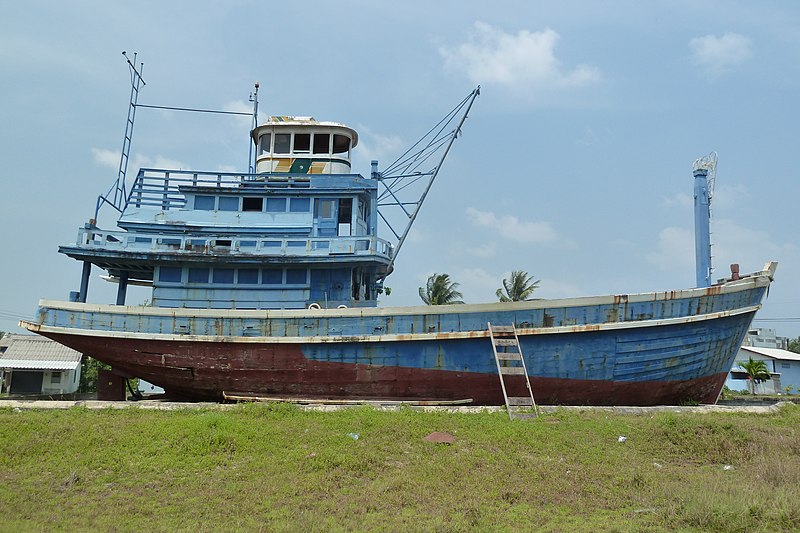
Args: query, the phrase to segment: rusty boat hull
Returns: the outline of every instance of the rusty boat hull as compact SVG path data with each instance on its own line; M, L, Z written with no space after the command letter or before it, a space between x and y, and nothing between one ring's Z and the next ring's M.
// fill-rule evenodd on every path
M21 325L110 365L118 372L154 383L176 397L197 400L221 400L227 395L250 395L294 398L435 400L469 400L478 405L498 405L504 402L487 325L515 325L534 395L539 403L573 405L650 405L716 401L737 352L772 279L776 264L770 262L763 271L707 288L637 294L490 304L384 308L279 310L206 310L119 306L41 301L37 320ZM506 376L509 395L525 394L525 376Z

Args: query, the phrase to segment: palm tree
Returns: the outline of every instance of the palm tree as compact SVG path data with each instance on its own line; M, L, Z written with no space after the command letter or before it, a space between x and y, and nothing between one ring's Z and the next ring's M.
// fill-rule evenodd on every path
M751 357L745 362L741 362L737 365L744 370L748 377L748 383L752 394L755 394L755 388L758 383L771 379L771 377L765 361L761 360L755 360Z
M425 287L419 287L419 293L420 297L426 305L464 304L464 302L459 299L463 297L462 293L457 290L459 283L451 281L448 274L438 274L434 273L428 279Z
M523 271L513 271L508 279L504 279L502 283L505 290L505 295L502 289L498 289L495 294L501 302L520 301L529 300L533 292L538 286L541 280L532 281L534 276L529 276L527 272Z

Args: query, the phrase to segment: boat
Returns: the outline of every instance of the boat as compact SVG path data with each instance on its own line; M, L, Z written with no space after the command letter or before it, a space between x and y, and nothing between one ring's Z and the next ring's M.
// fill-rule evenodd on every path
M98 200L95 216L79 229L76 241L58 250L83 263L80 290L71 293L70 301L40 300L36 318L20 325L110 365L119 374L152 382L174 398L220 401L253 397L316 399L320 401L382 400L500 405L531 391L539 404L590 405L646 405L715 402L744 337L774 277L777 263L769 261L761 272L710 282L710 264L703 264L696 288L633 294L478 304L386 307L377 304L404 240L480 88L471 93L419 152L401 157L397 172L378 172L376 161L368 178L351 171L351 151L358 145L358 132L344 124L305 117L275 116L259 124L256 86L250 143L252 155L248 172L232 173L141 168L129 190L124 181L132 130L141 79L133 58L130 114L117 183ZM119 286L115 304L86 303L91 268L99 267ZM515 364L497 353L492 327L508 328L521 355ZM149 305L125 305L128 284L150 284L153 293ZM103 230L96 223L99 207L107 204L119 211L116 230ZM400 200L400 192L424 175L422 195L414 204ZM390 203L406 215L407 225L395 230L382 208ZM427 174L414 169L429 157L428 147L445 153ZM694 185L707 188L708 168L696 168ZM391 239L378 237L379 220L389 226ZM704 194L698 213L707 215L709 194Z

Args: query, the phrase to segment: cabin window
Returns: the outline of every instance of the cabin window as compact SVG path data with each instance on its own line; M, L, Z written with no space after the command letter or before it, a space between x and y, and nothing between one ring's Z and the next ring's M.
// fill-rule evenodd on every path
M242 211L257 211L259 212L263 210L263 197L244 197L242 200Z
M276 285L280 285L283 280L283 274L282 270L278 269L264 269L262 272L262 284Z
M290 198L290 207L289 211L294 213L303 212L310 212L310 198Z
M239 247L242 248L256 247L257 243L257 241L253 240L241 240L243 241L239 241Z
M51 372L51 378L50 380L51 384L60 384L61 382L61 378L62 376L60 371L55 371Z
M286 198L267 198L266 205L266 212L286 212Z
M219 199L219 211L239 211L239 198L232 196L221 196Z
M325 133L325 134L318 133L314 134L313 147L313 154L330 154L330 134Z
M230 269L220 268L219 269L215 268L213 271L213 283L225 284L226 283L234 283L234 269Z
M207 284L209 279L209 268L188 268L188 283L198 283Z
M283 133L281 134L275 134L273 153L280 154L288 154L290 151L290 147L291 135L287 133Z
M195 210L214 210L215 196L208 196L203 195L195 197L194 206Z
M309 153L310 151L311 135L307 133L303 134L294 134L294 153Z
M334 134L333 139L333 154L345 153L349 151L350 145L350 140L347 136L336 134Z
M328 219L333 218L336 200L328 199L317 199L316 202L317 202L318 218Z
M237 283L242 284L258 284L258 269L239 269L238 274Z
M286 269L286 285L298 285L307 283L307 269Z
M159 281L166 282L174 282L172 283L180 282L181 280L182 269L179 267L159 267Z
M259 145L260 149L260 153L270 153L271 133L266 133L261 136Z

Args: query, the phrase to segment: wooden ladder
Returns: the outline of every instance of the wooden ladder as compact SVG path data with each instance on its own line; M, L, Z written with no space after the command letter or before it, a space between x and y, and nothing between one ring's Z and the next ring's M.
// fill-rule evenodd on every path
M526 367L515 326L494 326L490 323L487 323L501 386L510 420L536 417L538 413ZM504 375L520 375L524 376L528 392L528 396L508 396ZM533 409L533 412L520 412L515 408Z

